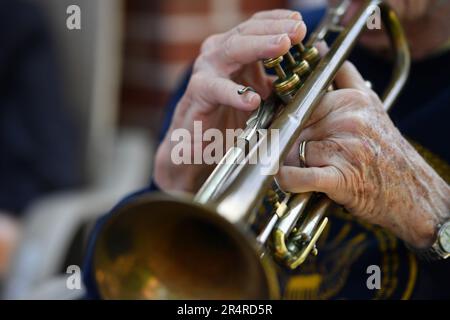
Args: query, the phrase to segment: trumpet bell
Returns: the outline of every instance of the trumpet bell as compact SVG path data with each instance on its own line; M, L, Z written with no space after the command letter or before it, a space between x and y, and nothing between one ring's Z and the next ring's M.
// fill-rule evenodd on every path
M140 197L118 209L111 218L103 227L95 248L94 264L95 276L98 288L102 297L112 299L267 299L275 297L276 279L270 273L273 268L269 259L261 259L253 241L241 230L206 206L181 198L176 199L166 195L153 194Z

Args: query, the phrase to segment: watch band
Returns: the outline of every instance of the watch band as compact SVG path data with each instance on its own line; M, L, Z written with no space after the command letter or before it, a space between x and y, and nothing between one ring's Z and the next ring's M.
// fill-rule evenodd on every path
M428 262L441 260L445 259L443 257L433 246L429 248L423 249L418 249L409 245L410 244L405 243L406 247L411 251L421 260L428 261Z
M416 248L406 243L406 247L416 254L416 256L422 260L429 261L433 261L446 259L446 258L450 257L450 252L447 252L441 248L440 243L442 235L441 234L442 228L449 225L450 221L449 220L437 226L437 236L435 241L429 248L421 249Z

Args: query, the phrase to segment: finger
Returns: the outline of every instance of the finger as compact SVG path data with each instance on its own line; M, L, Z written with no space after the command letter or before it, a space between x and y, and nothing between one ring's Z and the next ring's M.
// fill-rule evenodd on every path
M267 75L262 63L253 63L255 64L250 64L246 66L246 71L242 73L239 77L232 79L236 82L242 84L247 84L245 85L251 84L252 88L265 100L272 92L273 86L273 80L271 76Z
M302 18L301 14L297 11L290 10L284 9L277 9L273 10L263 11L253 14L252 19L290 19L301 20Z
M332 111L338 109L343 106L347 105L349 102L349 95L346 90L347 89L342 89L325 93L320 102L314 110L305 125L302 138L305 140L316 140L319 138L323 138L323 136L317 136L311 133L307 133L306 131L321 132L320 128L310 128L324 119L329 116ZM320 126L329 125L326 123L319 123Z
M228 65L236 63L243 65L264 59L277 57L286 53L291 46L291 41L287 34L279 35L263 35L259 36L241 35L236 34L229 37L224 45L224 49L222 51L222 56L221 61Z
M353 64L348 61L344 62L344 63L336 74L335 81L336 84L339 89L348 88L358 89L366 92L370 90L366 84L365 80Z
M319 52L319 53L321 57L325 56L328 53L329 49L329 48L326 42L322 40L315 44L315 46Z
M303 168L284 166L280 170L277 176L277 180L283 190L294 193L313 192L321 192L325 193L331 197L338 189L341 179L342 179L338 170L334 167L330 166L319 168L315 167L307 168Z
M339 128L335 127L343 117L348 118L349 113L355 113L357 109L370 107L372 105L370 92L356 89L340 89L334 91L328 92L324 95L319 104L315 109L306 123L301 134L302 139L307 140L322 140L334 132L338 132ZM321 132L326 134L317 135ZM340 109L337 113L336 111Z
M238 94L238 90L243 88L243 86L237 84L233 81L228 79L217 77L213 77L199 73L197 73L191 77L189 92L194 92L199 95L197 96L204 101L206 106L227 105L243 111L250 111L256 109L259 105L261 101L261 97L257 93L249 91L241 95ZM212 111L208 109L207 111Z
M296 20L288 19L282 19L278 20L272 19L258 19L256 20L249 20L238 26L232 30L233 33L237 33L243 35L272 35L287 34L290 38L292 43L298 43L303 40L306 34L306 26L304 22Z
M306 167L322 167L329 166L333 164L334 157L336 156L336 149L330 141L315 141L305 140L307 141L305 149ZM285 161L284 165L296 166L300 166L300 157L299 150L300 140L289 153Z

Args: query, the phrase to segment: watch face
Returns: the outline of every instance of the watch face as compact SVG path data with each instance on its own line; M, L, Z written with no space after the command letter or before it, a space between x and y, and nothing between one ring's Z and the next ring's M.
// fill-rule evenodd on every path
M448 221L442 226L439 232L439 243L441 247L446 253L450 253L450 221Z

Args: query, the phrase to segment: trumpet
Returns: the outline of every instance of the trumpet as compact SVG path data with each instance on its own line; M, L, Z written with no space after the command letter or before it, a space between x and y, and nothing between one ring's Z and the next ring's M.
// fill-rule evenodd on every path
M101 296L108 299L278 299L281 295L277 275L277 268L297 269L311 254L318 254L316 244L328 221L326 214L332 202L326 195L317 193L292 194L282 190L273 175L261 175L261 164L250 163L250 159L263 144L272 150L270 165L275 166L284 159L298 138L307 121L325 93L330 90L336 73L347 58L376 6L380 9L381 19L390 39L394 62L391 80L382 98L385 108L389 109L400 92L408 76L410 61L408 46L402 27L393 10L384 2L377 0L367 0L346 26L342 26L342 20L350 1L345 0L328 9L322 21L305 44L296 44L285 55L263 61L265 68L274 70L278 77L273 86L273 92L250 117L243 131L193 198L159 193L147 193L136 197L115 209L102 227L95 243L93 265L96 284ZM321 56L316 45L331 33L336 36L327 53ZM277 148L270 148L273 129L278 133ZM263 204L270 215L260 214ZM258 142L253 145L248 144L253 139Z

